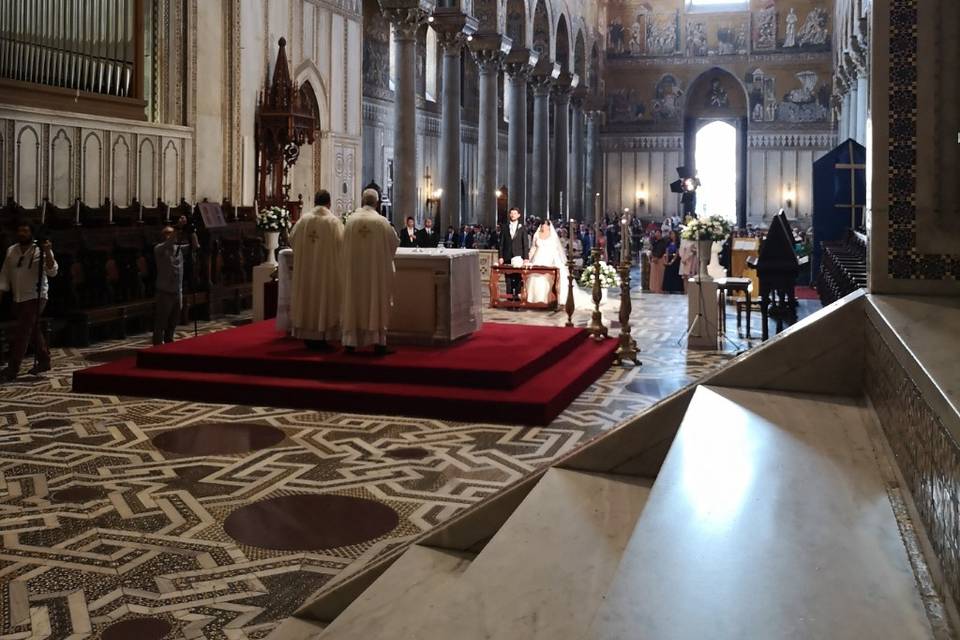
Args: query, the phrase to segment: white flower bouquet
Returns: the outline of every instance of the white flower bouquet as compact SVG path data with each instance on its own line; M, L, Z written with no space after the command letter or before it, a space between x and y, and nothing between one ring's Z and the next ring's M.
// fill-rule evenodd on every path
M290 213L287 209L276 206L272 206L258 212L256 223L258 230L265 232L274 232L289 231L291 227L291 218Z
M603 261L599 261L600 275L600 283L602 288L610 288L619 287L621 282L616 269L612 266ZM580 285L587 288L592 288L595 275L595 265L592 264L583 271L580 278Z
M710 217L691 220L688 224L682 227L681 235L682 239L698 241L724 241L730 235L732 228L729 222L724 218L720 216L710 216Z

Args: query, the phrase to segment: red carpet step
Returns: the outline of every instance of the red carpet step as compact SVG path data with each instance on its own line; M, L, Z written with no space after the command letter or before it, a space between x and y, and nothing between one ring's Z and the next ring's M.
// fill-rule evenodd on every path
M476 422L547 425L611 365L616 345L614 339L597 344L587 338L586 330L487 323L477 334L457 344L443 348L397 347L397 353L382 357L313 354L302 349L299 342L275 333L272 321L233 329L140 352L137 356L73 373L74 392L152 397L192 401L409 416Z
M350 355L341 350L331 353L320 353L306 349L302 341L292 339L275 329L275 322L268 320L138 352L137 366L141 368L323 380L409 383L428 385L513 389L545 369L554 365L588 339L587 332L574 328L540 327L487 323L474 335L451 345L436 347L395 346L396 352L384 357L376 357L370 352Z

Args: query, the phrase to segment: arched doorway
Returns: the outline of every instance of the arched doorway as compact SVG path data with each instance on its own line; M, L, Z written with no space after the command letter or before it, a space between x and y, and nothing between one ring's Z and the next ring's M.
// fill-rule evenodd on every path
M685 133L684 137L685 165L696 172L701 182L697 195L697 215L722 215L740 227L746 224L746 156L748 117L748 100L746 90L737 78L723 69L713 68L700 75L691 85L685 97L684 112Z
M733 224L737 223L737 130L735 125L723 120L714 120L700 127L696 134L695 145L695 165L701 185L697 193L697 206L696 211L699 216L721 215Z
M313 196L323 183L321 143L320 131L322 127L320 111L315 91L308 80L301 85L299 95L300 102L309 109L313 115L316 128L315 142L311 145L303 145L300 149L300 154L293 170L293 179L291 183L291 195L293 199L302 194L306 209L312 208Z

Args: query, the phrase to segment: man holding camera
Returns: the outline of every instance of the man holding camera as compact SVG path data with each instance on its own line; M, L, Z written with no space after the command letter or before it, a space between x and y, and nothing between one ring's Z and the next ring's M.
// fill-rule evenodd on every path
M187 217L181 215L175 227L167 226L161 230L162 241L154 247L157 274L155 289L155 316L153 336L153 344L158 345L173 342L176 328L180 318L182 307L182 293L185 252L198 246L196 235L190 231L188 240L185 234L189 231Z
M30 224L22 222L17 225L17 242L8 249L0 274L0 292L10 291L13 297L15 314L17 323L11 347L11 358L6 369L0 375L3 381L13 381L19 374L20 366L28 347L32 344L36 357L36 363L28 373L35 375L50 370L50 353L42 332L39 327L39 320L48 299L48 279L57 275L58 269L49 240L35 241Z

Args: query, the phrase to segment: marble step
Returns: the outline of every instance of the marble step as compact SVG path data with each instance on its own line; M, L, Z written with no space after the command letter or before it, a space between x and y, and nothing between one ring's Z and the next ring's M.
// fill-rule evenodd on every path
M420 621L409 614L422 608L423 604L441 597L470 564L473 554L443 550L417 545L413 545L375 582L367 589L325 629L323 633L314 637L342 640L350 639L363 640L378 638L407 638Z
M587 628L620 561L620 557L649 494L650 481L637 478L586 473L551 468L450 590L412 614L420 618L420 625L412 635L384 635L375 637L414 638L421 640L471 640L485 638L558 640L573 637Z
M934 637L888 494L871 437L875 416L859 399L701 386L697 389L605 599L590 629L577 637L587 640L660 640L770 638L892 639L903 640Z

